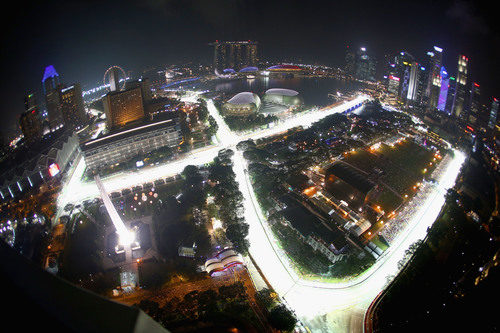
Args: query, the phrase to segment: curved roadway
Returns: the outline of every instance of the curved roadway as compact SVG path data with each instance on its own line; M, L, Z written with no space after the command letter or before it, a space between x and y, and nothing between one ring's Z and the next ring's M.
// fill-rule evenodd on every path
M271 285L296 313L309 329L315 332L344 331L354 331L361 332L363 328L363 315L369 304L384 287L389 279L397 274L397 264L404 256L405 250L416 241L424 238L428 227L434 222L444 202L444 196L447 189L453 186L465 158L462 153L457 152L431 193L419 199L420 209L413 216L407 228L398 237L393 244L371 268L361 276L348 282L340 283L317 282L300 278L295 272L270 231L254 195L246 170L246 163L241 152L235 150L234 161L234 171L242 193L244 197L245 219L249 226L250 253ZM363 95L335 107L305 113L279 123L274 127L239 136L230 130L222 118L211 100L207 101L208 111L218 124L218 145L195 150L183 158L170 163L146 168L135 172L124 172L102 180L108 191L112 192L179 173L189 164L198 165L211 162L221 148L233 148L239 141L260 138L275 135L297 126L307 127L328 115L343 112L369 99ZM63 190L58 201L59 212L68 203L100 196L94 182L81 183L80 179L85 169L83 157L79 162L73 175Z

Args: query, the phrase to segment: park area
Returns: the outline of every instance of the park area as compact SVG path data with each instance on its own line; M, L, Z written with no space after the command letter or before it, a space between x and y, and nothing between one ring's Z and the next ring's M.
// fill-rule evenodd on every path
M352 151L344 155L344 161L357 169L366 175L366 177L379 185L378 189L372 193L370 200L386 212L391 212L398 208L401 203L407 198L413 195L426 175L430 175L440 160L435 156L435 152L407 138L391 145L383 143L377 144L365 149Z

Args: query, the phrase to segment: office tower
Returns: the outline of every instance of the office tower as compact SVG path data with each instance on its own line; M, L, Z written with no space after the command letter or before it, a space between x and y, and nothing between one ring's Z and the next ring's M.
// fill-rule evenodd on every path
M471 85L469 101L468 113L467 118L467 124L474 129L478 129L480 126L481 108L480 99L480 86L475 81Z
M387 84L387 91L396 96L398 95L398 94L400 83L400 78L389 74Z
M57 73L52 65L46 67L44 73L42 81L42 86L48 115L49 127L53 130L58 128L62 126L64 120L63 119L60 100L60 93L61 85L59 81L59 74Z
M76 128L86 123L87 119L87 116L85 112L81 89L80 84L76 83L71 86L64 88L60 90L60 96L61 108L65 126L72 128Z
M452 113L453 104L456 92L456 87L457 85L456 78L450 76L448 80L448 90L446 100L445 108L444 110L446 114L451 115Z
M499 102L498 99L494 98L493 99L489 114L488 128L489 130L493 130L495 127L497 123L498 117Z
M56 90L60 83L59 79L59 75L56 71L54 67L50 65L45 68L43 77L42 81L42 85L44 96L48 93L53 90Z
M26 111L38 106L37 105L35 95L32 93L30 93L26 95L24 101L25 109Z
M232 69L236 71L249 66L256 66L258 61L258 43L254 41L216 41L216 42L209 44L214 47L214 70L218 73L223 73L225 69Z
M22 113L19 120L20 126L26 143L31 144L39 141L42 137L42 130L41 119L39 114L37 105L33 94L28 94L25 98L25 112Z
M428 75L427 79L425 95L427 100L427 106L428 110L433 110L437 108L438 101L439 97L441 81L441 75L440 77L442 58L442 49L438 47L434 46L434 51L427 52L427 63L426 67L428 70Z
M411 67L408 88L407 100L417 103L420 103L423 97L424 92L425 88L424 82L426 82L426 74L425 67L421 66L422 65L416 62L413 62Z
M414 57L407 52L402 51L392 56L385 55L386 67L386 73L388 88L389 91L397 96L398 100L402 103L406 102L408 98L408 94L410 87L410 81L413 63L414 63Z
M345 66L345 70L346 74L350 75L354 75L355 71L355 55L354 50L347 45L345 59L346 64Z
M447 100L448 100L449 80L448 74L446 70L443 65L443 67L441 67L440 77L441 75L440 91L438 100L437 109L441 111L445 111Z
M110 69L109 76L110 90L113 91L119 91L120 89L120 72L119 68L115 67L111 67Z
M122 91L114 91L110 92L105 96L103 98L104 109L106 116L106 122L108 129L112 130L123 126L129 123L144 119L145 115L141 87L135 87Z
M131 81L127 81L125 85L125 90L128 90L134 88L140 88L143 101L144 105L148 103L152 100L151 85L149 78L142 78L144 79L140 79Z
M361 47L356 53L355 76L357 79L362 80L371 81L375 81L375 77L376 63L375 58L371 55L368 54L365 47Z
M456 90L453 105L452 111L452 115L460 119L465 120L466 116L465 104L466 100L466 88L468 76L468 65L469 59L463 55L459 55L458 64L456 83Z
M400 79L400 83L398 93L398 98L400 102L405 103L407 100L408 93L410 86L410 80L412 67L414 63L414 57L409 53L404 51L399 53L396 57L396 68L398 72L398 75Z

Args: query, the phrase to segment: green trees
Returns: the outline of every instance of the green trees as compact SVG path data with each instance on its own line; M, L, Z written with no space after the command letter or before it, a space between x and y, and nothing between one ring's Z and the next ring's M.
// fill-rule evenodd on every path
M211 116L208 117L209 126L207 130L207 134L211 136L216 134L218 129L218 125L215 119Z
M243 196L238 187L232 167L232 162L231 158L234 153L232 150L221 150L211 166L209 168L211 182L215 184L210 191L215 198L215 202L219 208L219 215L224 227L226 231L226 236L241 253L245 254L248 250L249 244L246 238L248 234L248 224L245 223L243 217L243 206L242 204Z
M297 322L295 315L284 305L282 304L275 307L270 311L268 320L271 325L276 329L287 332L293 330Z

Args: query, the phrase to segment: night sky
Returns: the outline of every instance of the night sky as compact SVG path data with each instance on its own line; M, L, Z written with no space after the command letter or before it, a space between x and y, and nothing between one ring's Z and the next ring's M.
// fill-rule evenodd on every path
M488 104L492 96L500 97L499 69L500 49L499 30L492 1L485 2L445 1L422 1L409 4L399 1L382 3L377 1L310 1L173 0L105 1L46 0L37 2L13 1L2 12L2 58L1 103L3 118L1 130L8 136L18 132L17 118L23 110L23 96L27 91L38 93L37 99L41 102L41 80L44 68L52 63L65 83L80 82L84 87L101 81L105 70L115 64L136 73L147 66L194 61L211 62L211 50L207 43L216 40L255 40L260 42L260 57L267 60L294 59L309 63L315 62L335 66L344 66L345 45L364 46L375 53L381 64L384 54L406 50L422 61L426 52L436 45L444 48L444 64L451 75L455 75L458 53L462 52L471 59L472 78L481 85L483 102Z

